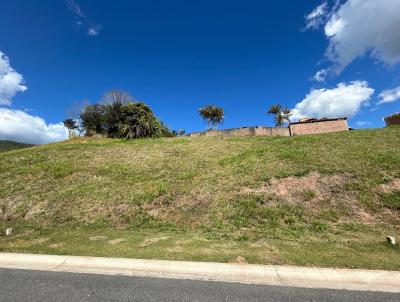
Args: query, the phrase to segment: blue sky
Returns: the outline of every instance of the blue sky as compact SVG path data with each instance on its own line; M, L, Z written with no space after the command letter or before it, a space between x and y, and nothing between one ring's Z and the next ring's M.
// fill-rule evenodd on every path
M65 118L65 110L74 102L84 99L96 103L108 89L122 89L150 105L160 119L173 129L184 129L188 132L205 129L197 111L202 106L215 103L226 110L224 128L258 125L272 125L272 118L265 114L271 104L279 103L295 110L294 119L302 116L329 117L351 115L350 123L354 128L384 126L382 119L385 115L400 111L400 30L400 0L355 0L331 1L309 0L283 1L180 1L40 0L3 0L0 5L0 138L41 143L62 139L66 134L59 123ZM24 121L26 127L16 126Z

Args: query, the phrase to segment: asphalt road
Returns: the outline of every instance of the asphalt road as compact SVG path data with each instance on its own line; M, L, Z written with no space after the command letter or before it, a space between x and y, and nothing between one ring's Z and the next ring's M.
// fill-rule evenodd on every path
M183 280L118 276L68 273L44 272L19 270L0 269L0 301L38 301L42 302L51 301L161 301L277 301L358 301L362 302L379 301L400 301L400 294L343 291L319 289L309 289L227 283Z

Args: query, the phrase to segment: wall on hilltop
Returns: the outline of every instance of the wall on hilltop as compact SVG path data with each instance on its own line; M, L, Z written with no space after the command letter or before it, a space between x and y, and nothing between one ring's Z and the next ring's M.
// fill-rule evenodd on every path
M290 136L289 128L283 127L272 127L257 126L253 127L246 127L229 129L219 130L208 130L204 132L194 132L188 135L191 137L197 137L201 136L212 137L225 137L248 136Z
M318 134L335 132L348 131L349 129L348 125L347 118L339 118L335 119L326 119L316 120L310 119L310 121L291 123L289 126L290 134L291 136L302 135Z

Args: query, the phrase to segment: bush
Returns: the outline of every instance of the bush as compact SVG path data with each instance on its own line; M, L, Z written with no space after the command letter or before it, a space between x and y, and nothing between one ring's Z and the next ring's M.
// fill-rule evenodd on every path
M105 113L107 105L102 105L96 104L92 105L86 106L80 116L85 132L85 136L91 136L97 134L106 134L105 127Z
M129 102L123 103L118 101L108 104L99 104L87 106L80 115L86 136L100 135L104 135L111 138L123 138L130 139L154 137L164 137L175 136L154 114L150 108L145 104L141 102Z
M164 135L169 132L166 128L154 115L150 108L146 104L142 103L132 103L132 102L125 105L122 105L120 109L122 114L120 115L121 121L118 128L119 137L123 137L129 139L141 138L150 137L160 137Z

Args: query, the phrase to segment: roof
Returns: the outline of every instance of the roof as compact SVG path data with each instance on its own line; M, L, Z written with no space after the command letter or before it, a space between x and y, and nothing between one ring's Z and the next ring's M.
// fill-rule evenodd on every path
M302 119L297 122L292 122L288 125L297 124L316 123L323 122L332 121L347 120L347 117L344 117L340 118L323 118L319 119L313 118Z

